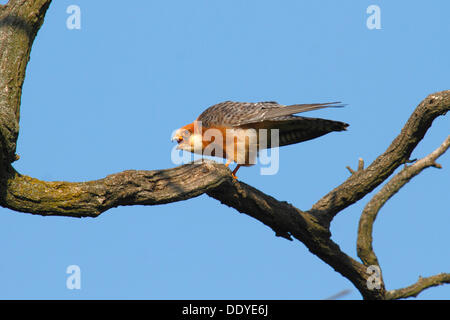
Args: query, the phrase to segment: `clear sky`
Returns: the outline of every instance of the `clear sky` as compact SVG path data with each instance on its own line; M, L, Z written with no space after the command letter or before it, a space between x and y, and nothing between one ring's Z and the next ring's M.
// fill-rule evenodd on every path
M347 104L345 108L314 111L303 115L344 121L350 124L348 132L333 133L318 139L280 149L280 169L276 175L262 176L258 166L240 169L238 176L243 181L274 197L306 210L321 197L348 177L347 165L355 167L360 156L369 164L388 147L419 102L430 93L450 89L450 44L449 1L265 1L115 1L59 0L53 2L34 44L23 90L19 138L17 152L21 158L13 165L19 172L44 180L87 181L128 169L160 169L172 167L170 136L173 130L195 119L206 107L225 100L246 101L277 101L283 104L341 101ZM308 251L302 243L275 237L273 231L261 223L204 195L187 201L158 206L119 207L108 211L96 218L41 217L0 208L0 299L323 299L346 289L352 290L344 299L360 299L360 295L350 282ZM415 283L419 277L450 271L449 236L450 152L438 159L444 169L428 169L406 186L382 208L374 227L374 244L388 289L394 289ZM345 252L356 258L356 235L359 216L371 195L337 215L332 225L333 238ZM449 117L437 119L426 137L413 154L413 158L424 156L439 146L449 133ZM66 8L74 4L81 8L81 29L68 30ZM81 269L81 289L68 290L66 268L75 264ZM366 8L374 4L381 8L381 29L368 29ZM450 299L450 285L424 291L418 299Z

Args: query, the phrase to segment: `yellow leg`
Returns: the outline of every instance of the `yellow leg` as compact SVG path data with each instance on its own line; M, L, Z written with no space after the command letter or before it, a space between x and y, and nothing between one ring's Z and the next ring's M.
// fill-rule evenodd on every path
M231 161L232 160L227 160L226 164L224 165L227 167L230 165Z

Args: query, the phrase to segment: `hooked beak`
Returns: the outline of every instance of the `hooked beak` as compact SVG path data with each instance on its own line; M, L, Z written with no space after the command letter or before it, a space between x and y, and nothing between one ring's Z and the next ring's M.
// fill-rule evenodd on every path
M179 142L183 141L183 137L182 137L179 135L174 135L176 136L172 137L171 141L177 141L177 143L181 143Z

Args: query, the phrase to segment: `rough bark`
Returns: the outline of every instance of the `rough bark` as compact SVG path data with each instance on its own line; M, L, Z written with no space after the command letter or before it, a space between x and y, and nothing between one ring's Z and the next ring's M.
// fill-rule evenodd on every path
M450 94L450 90L443 91L431 94L422 101L414 111L399 134L384 153L377 157L375 161L365 169L357 171L346 181L315 203L310 212L319 217L326 223L330 223L334 216L345 208L358 201L382 183L401 165L407 163L412 152L421 140L434 121L438 116L445 115L449 108Z
M450 273L442 273L437 275L425 278L419 277L419 280L414 284L410 286L400 289L388 291L386 294L386 298L390 300L406 298L412 297L416 297L424 290L428 288L441 285L450 283Z
M450 146L450 136L448 136L441 146L427 156L411 165L407 165L388 182L383 187L368 203L365 207L361 215L358 232L357 249L358 255L365 265L379 265L378 260L372 247L372 232L374 222L382 206L402 188L407 183L425 169L431 167L441 168L441 166L435 162Z
M16 143L19 131L20 107L20 102L26 67L29 60L32 44L38 31L44 20L44 16L49 6L51 1L12 1L0 8L0 117L0 161L11 162L15 160Z
M387 291L381 278L380 289L369 289L367 267L378 262L371 246L371 229L380 205L372 212L372 216L365 211L361 219L363 226L359 242L361 263L341 251L338 245L331 240L330 225L335 215L362 198L383 182L401 165L408 162L410 154L422 139L435 118L446 113L450 108L450 90L431 94L419 104L399 134L386 151L365 169L361 159L357 171L350 170L353 175L321 199L309 211L303 211L283 201L278 200L242 182L234 180L226 166L208 161L193 163L170 169L146 171L130 170L110 175L102 179L84 182L48 182L21 175L10 164L17 159L15 154L17 137L19 132L20 102L22 87L33 41L44 20L44 16L51 0L15 0L0 8L0 205L15 211L43 215L82 217L95 217L111 208L119 206L163 204L190 199L204 193L235 209L256 219L273 229L276 235L291 240L295 239L301 242L313 253L354 284L365 299L397 299L416 295L426 288L448 282L448 274L421 279L415 284L406 288ZM394 194L389 187L387 193L381 195L384 200L374 202L380 204ZM397 175L390 182L401 188L402 184L396 184Z

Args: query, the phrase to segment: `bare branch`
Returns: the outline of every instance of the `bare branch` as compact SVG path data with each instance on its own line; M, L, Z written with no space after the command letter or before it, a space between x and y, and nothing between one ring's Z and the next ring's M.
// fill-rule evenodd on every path
M35 37L44 20L44 16L50 4L51 0L17 1L11 1L0 10L0 124L0 162L11 162L15 160L16 143L19 130L20 106L22 87L25 76L26 67L30 57L31 48Z
M402 299L412 297L416 297L423 291L428 288L438 286L444 284L450 284L450 273L442 273L437 275L425 278L419 277L419 280L414 284L410 286L401 289L391 290L386 293L386 298L390 300L398 299Z
M436 159L440 157L450 146L450 136L448 136L442 144L435 150L427 156L408 166L407 165L386 184L383 187L368 203L363 210L359 223L357 246L358 255L365 265L379 265L378 261L372 247L372 238L373 224L379 211L385 203L403 187L407 183L414 177L428 167L436 167Z
M412 152L430 127L434 119L446 113L450 108L450 90L443 91L431 94L421 102L412 114L400 133L391 144L388 149L373 162L369 167L350 176L346 181L326 195L313 205L309 212L314 215L326 225L329 225L334 216L345 208L358 201L388 178L399 166L407 162Z
M365 299L382 299L385 293L384 286L379 290L370 290L367 285L367 268L340 250L339 246L331 240L331 234L328 228L324 227L313 215L298 209L286 202L277 200L270 196L242 182L231 180L227 180L216 188L208 190L207 194L225 204L260 221L273 229L277 235L287 238L291 236L300 241L313 253L333 268L342 275L351 281L360 292Z
M353 170L350 166L346 166L346 167L352 175L360 171L364 170L364 160L361 158L359 158L358 162L358 166L357 171Z
M356 173L357 172L353 170L350 166L346 166L346 167L350 173L351 175L352 173L352 175Z
M130 170L108 176L103 179L85 182L47 182L21 175L11 168L8 175L0 182L0 205L18 211L44 215L82 217L86 216L95 217L113 207L133 205L153 205L185 200L205 193L225 204L260 221L274 230L276 235L291 240L293 237L305 244L309 250L331 266L354 284L365 298L381 298L385 291L373 292L366 287L367 274L364 266L341 251L338 245L331 240L329 230L325 228L312 216L285 202L279 201L244 183L233 179L228 168L221 164L206 161L202 163L194 163L166 170L142 171Z
M2 179L0 187L0 204L13 210L35 214L80 217L90 216L94 217L111 208L119 206L136 205L152 205L161 204L184 200L198 196L220 184L225 180L231 178L229 170L223 166L213 162L208 161L203 163L193 163L171 169L163 170L143 171L129 170L119 173L110 175L102 179L85 182L66 182L62 181L50 182L43 181L20 174L10 167L8 175Z
M360 171L364 170L364 160L361 158L359 158L358 163L358 169L356 170Z

